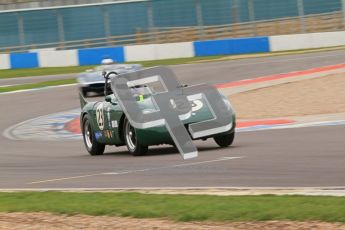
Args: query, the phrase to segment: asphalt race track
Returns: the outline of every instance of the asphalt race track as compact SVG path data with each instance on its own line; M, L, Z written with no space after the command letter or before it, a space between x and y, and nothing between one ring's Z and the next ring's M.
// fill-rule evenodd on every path
M232 148L220 149L212 140L195 142L199 150L199 157L191 160L182 160L176 149L166 146L155 147L150 150L148 155L143 157L132 157L125 148L107 147L105 156L90 157L84 148L82 141L12 141L0 135L0 188L127 188L150 187L303 187L345 187L345 126L329 126L292 129L238 133ZM173 67L183 83L221 83L267 75L313 68L321 66L345 63L345 51L337 51L308 54L261 58L177 66ZM69 86L30 92L0 95L0 128L1 132L10 126L35 117L77 108L79 104L76 86ZM6 80L7 85L18 80ZM30 83L34 78L28 78Z

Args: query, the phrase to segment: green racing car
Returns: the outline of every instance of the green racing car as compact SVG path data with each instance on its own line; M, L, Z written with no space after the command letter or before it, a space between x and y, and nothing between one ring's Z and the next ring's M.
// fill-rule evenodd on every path
M86 149L92 155L103 155L106 145L122 146L126 145L129 152L134 156L146 155L149 146L165 144L175 145L174 141L165 125L141 129L133 127L125 112L114 94L107 95L107 90L110 84L105 79L105 96L103 101L90 102L86 101L82 94L79 94L80 98L81 110L80 121L83 138ZM221 147L228 147L233 143L235 135L236 117L231 105L227 98L223 95L221 95L224 102L230 115L228 119L229 123L227 131L207 136L197 138L192 140L200 139L205 140L212 137L216 143ZM190 100L191 108L191 116L181 121L188 131L188 125L194 123L214 119L213 114L208 107L203 99ZM152 100L152 96L155 92L147 85L130 87L136 100L143 113L149 113L156 109Z

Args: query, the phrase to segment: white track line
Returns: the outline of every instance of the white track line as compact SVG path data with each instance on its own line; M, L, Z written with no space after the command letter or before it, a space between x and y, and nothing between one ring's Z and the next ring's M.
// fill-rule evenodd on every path
M338 51L336 50L331 50L329 51L319 51L303 53L287 54L280 54L263 56L255 57L255 56L243 58L231 59L212 59L201 62L183 64L177 65L180 66L191 66L201 64L209 64L217 62L225 62L230 61L234 62L232 66L230 67L245 66L254 65L258 65L270 63L277 63L289 61L297 61L305 59L317 59L330 57L345 56L345 54L344 53L332 54L316 55L304 57L284 58L289 56L296 55L303 55L316 54L319 52L325 52ZM282 58L278 60L273 60L257 61L258 59L263 58L276 58L278 57ZM241 62L239 61L244 61L247 60L249 61L245 63L235 63L236 61ZM175 65L169 65L172 66L177 66Z
M345 125L345 120L343 119L341 120L319 121L311 122L301 122L289 124L273 125L260 125L248 127L238 128L235 130L238 132L254 132L258 131L275 130L289 129L302 128L318 127L333 126Z
M196 162L187 163L183 164L171 165L161 167L151 168L133 170L129 170L116 172L109 172L93 174L84 175L69 177L59 178L46 180L36 181L28 183L29 184L39 184L51 182L61 181L65 180L78 179L82 178L98 176L107 175L122 175L135 173L139 172L143 172L156 170L160 170L165 169L182 167L198 165L206 164L215 162L232 160L245 158L243 157L245 156L240 156L236 157L224 157L213 160Z
M345 197L345 186L315 187L224 187L206 186L204 187L123 187L83 188L24 188L0 189L0 192L21 192L25 191L38 192L54 191L67 192L105 192L109 193L128 192L135 192L147 194L161 194L174 195L178 194L195 195L210 195L223 196L264 195L270 194L273 195L296 195L319 196L338 196Z
M7 92L0 93L0 97L2 95L11 94L27 92L39 91L42 90L58 88L63 87L74 86L78 84L76 83L72 83L74 84L68 84L53 86L49 86L37 88L29 89L19 90Z
M10 85L0 85L0 89L2 87L8 87L17 85L19 84L12 84Z
M317 59L331 57L341 56L345 56L345 53L340 53L342 54L329 54L317 56L303 57L288 58L284 59L284 58L277 60L258 61L256 61L248 63L241 63L235 64L231 67L241 66L256 65L258 65L270 63L277 63L289 61L297 61L305 59ZM313 68L317 68L319 67L315 67ZM278 56L282 57L281 55ZM273 57L275 56L270 56ZM337 63L340 64L342 63ZM338 64L333 64L336 65ZM302 53L301 55L303 55ZM225 59L224 61L226 61Z

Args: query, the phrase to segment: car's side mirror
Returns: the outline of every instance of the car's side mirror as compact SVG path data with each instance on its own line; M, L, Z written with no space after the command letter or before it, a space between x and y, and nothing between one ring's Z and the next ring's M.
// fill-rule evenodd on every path
M116 103L113 99L112 101L112 96L111 95L107 95L105 98L105 101L110 103L114 105L117 105L117 101Z
M107 102L111 102L112 100L111 95L109 95L105 97L105 101Z

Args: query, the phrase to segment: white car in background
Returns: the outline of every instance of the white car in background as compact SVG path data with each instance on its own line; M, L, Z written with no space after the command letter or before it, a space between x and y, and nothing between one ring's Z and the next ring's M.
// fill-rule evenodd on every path
M87 97L90 92L96 93L98 94L102 94L104 93L104 89L105 83L103 75L102 76L103 71L113 71L119 74L121 74L138 71L138 70L142 69L142 65L138 64L126 64L108 63L102 62L103 65L98 66L93 69L86 70L85 72L81 73L77 76L77 81L79 85L79 88L81 92L84 97ZM111 89L107 90L111 91Z

